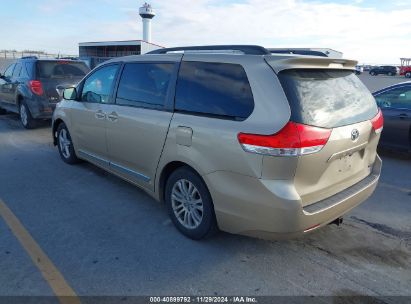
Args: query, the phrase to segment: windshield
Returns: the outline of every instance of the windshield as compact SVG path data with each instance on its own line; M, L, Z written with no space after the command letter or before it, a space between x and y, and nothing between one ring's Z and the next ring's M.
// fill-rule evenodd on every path
M327 128L333 128L351 124L371 119L377 114L378 110L376 103L372 95L366 87L352 71L336 70L295 70L280 71L279 77L290 103L293 121L309 125Z
M87 67L85 63L81 62L65 61L42 61L37 63L37 72L38 78L55 78L78 77L83 77L89 72L89 68Z

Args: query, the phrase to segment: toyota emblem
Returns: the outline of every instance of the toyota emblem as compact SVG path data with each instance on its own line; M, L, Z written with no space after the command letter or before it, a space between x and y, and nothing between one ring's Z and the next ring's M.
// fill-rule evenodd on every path
M352 141L354 141L358 139L359 135L359 131L357 129L353 129L351 133L351 137Z

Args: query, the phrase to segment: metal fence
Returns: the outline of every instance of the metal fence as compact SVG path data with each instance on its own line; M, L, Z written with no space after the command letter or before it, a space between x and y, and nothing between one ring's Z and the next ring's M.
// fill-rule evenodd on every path
M28 56L35 56L39 58L53 58L72 57L78 57L78 55L60 54L51 54L39 51L16 51L0 50L0 59L17 59Z

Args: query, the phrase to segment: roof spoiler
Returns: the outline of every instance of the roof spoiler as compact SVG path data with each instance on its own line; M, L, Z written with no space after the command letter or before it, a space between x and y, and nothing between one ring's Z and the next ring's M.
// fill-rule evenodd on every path
M350 70L354 70L358 62L354 60L342 59L331 58L327 57L302 56L298 56L282 55L271 55L269 56L264 56L267 63L273 68L276 73L278 73L284 70L295 69L333 69Z

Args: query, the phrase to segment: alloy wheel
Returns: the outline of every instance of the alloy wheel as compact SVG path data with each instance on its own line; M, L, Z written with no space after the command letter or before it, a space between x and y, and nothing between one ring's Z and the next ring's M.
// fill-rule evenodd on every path
M59 137L59 142L60 150L62 154L66 159L70 158L70 151L71 141L69 138L68 133L66 129L62 129L60 132Z
M174 185L172 189L171 196L172 207L174 214L179 222L187 229L195 229L200 226L203 218L203 203L202 199L198 190L193 183L185 179L179 179Z
M20 107L20 117L21 121L24 126L27 126L28 122L28 114L26 110L26 107L22 104Z

